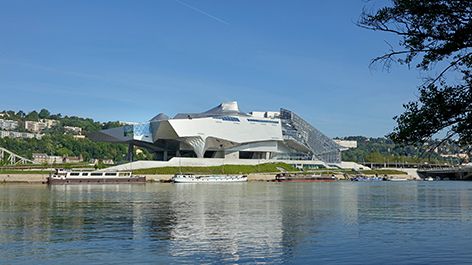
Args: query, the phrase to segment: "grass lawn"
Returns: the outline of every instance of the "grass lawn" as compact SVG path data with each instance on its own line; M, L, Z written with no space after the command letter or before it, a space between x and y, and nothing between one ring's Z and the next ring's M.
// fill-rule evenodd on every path
M267 164L255 165L229 165L205 167L164 167L143 169L133 170L133 174L142 175L171 175L179 173L215 174L239 174L262 173L274 173L282 171L292 172L296 172L304 174L312 174L312 173L329 175L336 174L359 174L373 175L377 174L381 176L384 175L406 175L407 173L398 170L390 169L381 169L369 170L355 171L348 169L318 169L300 172L293 166L283 163L265 163ZM52 171L46 170L41 170L41 168L36 168L28 170L8 168L9 169L0 169L0 174L48 174Z
M221 166L199 167L164 167L143 169L133 170L133 173L138 175L141 174L149 174L153 175L164 174L176 174L181 172L184 173L212 174L244 174L255 173L276 172L280 172L279 168L288 171L297 171L297 169L287 164L283 163L266 163L268 164L252 165L225 165Z
M50 174L51 172L52 171L42 170L14 170L6 169L4 170L0 170L0 174L29 174L33 175L42 174Z

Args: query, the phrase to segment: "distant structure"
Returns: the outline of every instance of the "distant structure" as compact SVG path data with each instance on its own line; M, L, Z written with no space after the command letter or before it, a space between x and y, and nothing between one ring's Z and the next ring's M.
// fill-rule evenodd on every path
M47 119L43 119L39 121L25 121L24 124L25 129L30 132L37 133L41 132L45 129L47 128L51 128L59 123L57 120Z
M33 161L34 163L39 164L52 164L73 163L78 163L83 162L83 160L82 156L59 156L49 155L42 153L33 153L32 155Z
M1 130L5 130L9 131L11 130L15 130L17 129L19 125L18 121L12 120L10 120L0 119L0 128Z
M343 152L345 150L357 148L358 142L354 140L343 140L335 139L334 141L340 146L343 148Z
M62 163L62 156L51 156L44 153L33 153L32 156L34 162L38 164L57 164Z
M82 128L78 127L70 126L64 126L64 133L66 134L70 134L76 139L85 139L86 137L86 136L82 134Z
M154 117L148 122L137 124L130 124L120 127L103 130L89 135L92 140L98 141L129 144L129 159L132 155L133 146L143 147L156 154L157 159L166 161L173 157L221 158L236 159L281 160L318 160L328 163L341 163L341 147L328 137L323 134L298 115L289 110L283 109L279 111L254 112L246 113L240 111L237 102L227 102L201 113L181 113L171 118L162 113Z
M82 128L78 127L70 126L64 126L64 130L67 134L68 133L75 135L81 135L82 133Z
M4 148L0 147L0 160L3 161L8 162L8 164L12 165L21 164L36 163L33 161L18 155Z
M104 164L105 165L113 165L115 164L113 160L114 159L91 159L90 162L90 164L97 165L100 163Z
M0 138L14 138L33 139L31 138L41 139L43 136L43 134L35 133L22 132L12 131L5 131L1 130L0 133Z
M0 119L0 138L14 138L33 139L31 138L41 139L43 135L39 133L21 132L16 131L19 127L19 122L14 120ZM4 113L1 114L4 114L2 117L6 115Z

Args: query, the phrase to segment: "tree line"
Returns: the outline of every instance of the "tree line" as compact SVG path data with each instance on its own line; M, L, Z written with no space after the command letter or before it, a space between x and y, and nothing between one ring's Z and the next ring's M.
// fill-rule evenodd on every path
M342 161L351 161L361 163L367 162L382 163L388 162L407 163L432 163L436 164L441 163L458 164L466 161L456 158L444 157L440 154L456 154L461 153L464 151L458 144L453 141L449 141L444 143L439 147L432 151L430 151L431 146L435 146L440 140L432 140L424 144L418 145L409 145L397 144L391 139L383 137L375 138L371 138L360 136L353 136L349 137L344 137L343 140L355 140L358 144L357 148L347 150L342 152Z
M64 126L69 126L80 127L85 135L88 133L104 129L113 128L123 125L117 121L99 122L89 118L84 118L76 116L63 116L60 114L51 114L46 108L39 111L33 111L26 113L20 110L16 112L11 110L0 112L4 114L3 119L15 120L20 122L27 121L38 121L41 119L53 119L59 121L57 125L42 132L45 135L40 139L6 138L0 138L0 146L5 148L17 154L31 159L33 153L44 153L49 155L66 156L82 156L85 161L92 159L112 159L116 162L126 161L127 145L123 144L115 144L91 141L90 139L77 139L65 132ZM135 158L142 160L152 159L153 155L149 151L143 150ZM21 132L25 128L20 128Z

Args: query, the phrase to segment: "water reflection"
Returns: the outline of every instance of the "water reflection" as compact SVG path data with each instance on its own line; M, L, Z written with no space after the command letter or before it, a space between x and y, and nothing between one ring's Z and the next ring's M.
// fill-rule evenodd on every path
M24 263L35 259L43 263L80 263L105 261L113 263L128 263L132 261L170 263L220 263L305 263L311 259L324 263L375 263L363 260L364 252L388 262L392 250L403 254L405 264L413 257L424 258L412 250L421 242L422 247L435 248L435 260L441 260L439 254L444 253L437 245L437 239L449 242L448 248L456 248L454 258L472 258L470 253L457 250L457 246L467 242L472 230L472 183L456 182L430 183L409 182L405 183L274 183L202 184L91 185L48 186L40 185L0 185L0 261ZM343 249L343 255L339 256L338 249Z

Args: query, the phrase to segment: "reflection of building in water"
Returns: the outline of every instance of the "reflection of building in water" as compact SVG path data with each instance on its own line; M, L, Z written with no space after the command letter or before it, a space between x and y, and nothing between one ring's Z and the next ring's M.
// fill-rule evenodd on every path
M323 245L326 243L320 240L318 236L323 237L321 234L332 229L339 220L339 208L341 203L339 195L339 183L283 183L293 185L282 185L282 208L283 248L285 258L297 255L295 251L301 245L306 244L307 240L315 244Z
M49 239L51 235L49 217L49 212L45 209L44 196L45 187L38 188L26 186L20 187L12 186L6 185L1 190L2 197L0 200L0 243L28 241L33 245L39 244L43 241Z
M339 183L338 196L341 201L339 207L345 223L349 225L357 225L367 221L377 220L401 221L410 218L412 208L407 207L412 201L423 200L419 196L419 192L418 187L415 182L403 183L384 182L374 183L351 183Z
M352 185L352 183L340 183L339 188L339 192L340 202L339 207L344 222L349 225L354 224L358 224L358 213L359 209L358 202L359 201L358 194L358 185Z
M173 206L175 217L175 223L171 233L172 242L170 248L171 255L180 256L214 255L228 262L241 260L239 253L250 250L256 257L259 252L263 258L263 253L277 253L281 248L282 232L281 199L280 190L271 188L267 185L248 185L242 182L241 184L187 185L176 185L176 196Z
M87 252L94 258L99 254L123 252L131 258L146 258L159 261L164 257L171 261L184 261L196 263L254 263L261 262L281 263L293 260L311 251L311 257L340 240L359 242L359 237L370 236L381 237L386 228L396 231L399 222L430 229L428 222L439 224L433 228L439 230L442 223L469 222L472 218L470 207L472 196L467 186L460 182L356 183L253 183L201 185L197 184L99 185L57 186L52 187L4 185L0 191L0 244L8 247L0 250L0 260L21 257L27 260L40 254L42 258L62 256L66 262Z
M251 252L253 257L266 256L283 261L286 257L294 255L293 250L308 240L316 240L317 233L326 229L341 216L353 223L357 222L357 202L358 196L356 188L343 190L340 184L312 184L301 183L290 185L275 183L243 183L245 184L183 185L174 185L175 189L173 203L174 225L170 233L171 241L169 249L171 255L191 258L215 256L228 262L243 261L239 253Z

